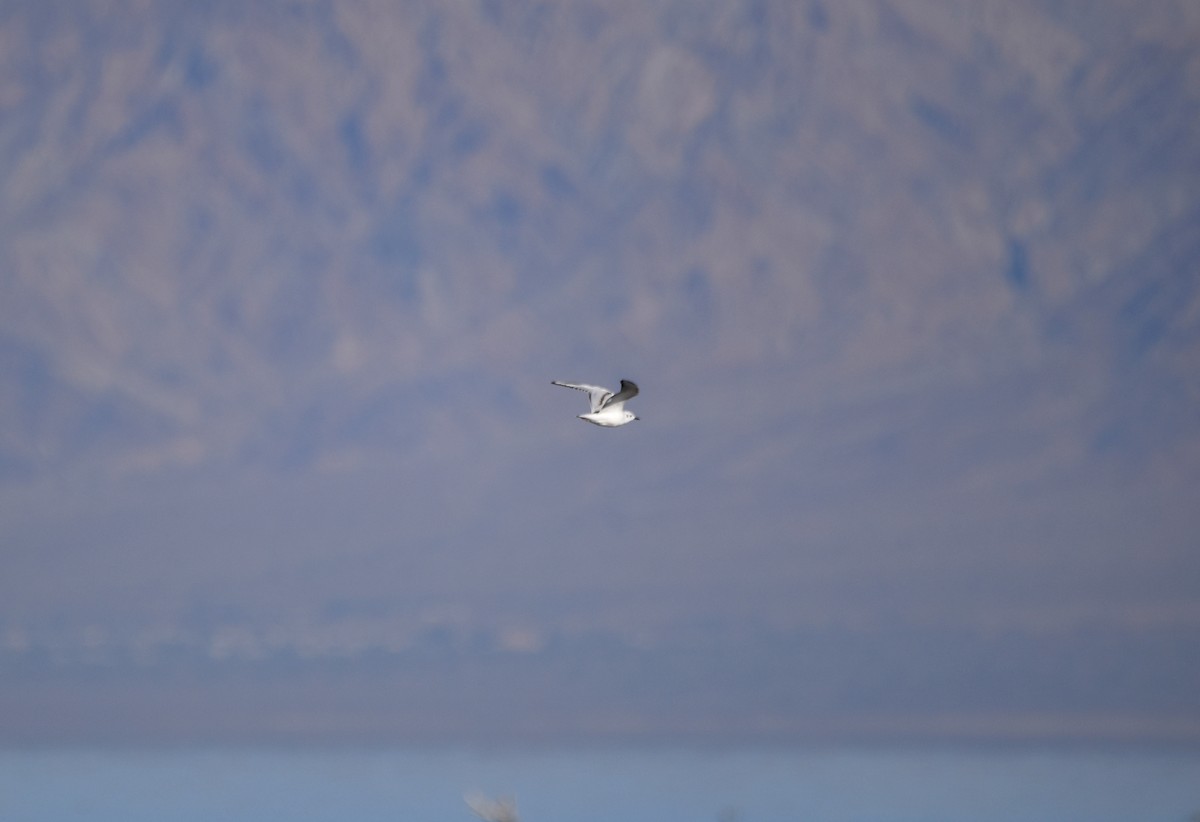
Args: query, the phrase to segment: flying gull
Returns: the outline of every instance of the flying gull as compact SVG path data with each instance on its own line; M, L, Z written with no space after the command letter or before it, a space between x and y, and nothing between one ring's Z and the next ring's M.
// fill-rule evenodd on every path
M578 415L580 419L602 427L616 427L624 425L639 418L631 412L624 409L624 403L639 393L638 385L629 380L621 379L620 390L615 394L609 389L595 385L571 383L554 380L552 384L588 392L590 404L590 413Z

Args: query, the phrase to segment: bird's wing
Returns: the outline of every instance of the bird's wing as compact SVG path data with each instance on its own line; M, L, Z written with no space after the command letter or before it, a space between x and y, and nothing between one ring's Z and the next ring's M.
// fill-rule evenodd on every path
M551 384L583 391L588 393L591 407L590 409L593 413L599 410L605 406L613 395L609 389L603 387L586 384L578 384L565 382L555 380ZM634 388L636 394L636 385ZM624 387L624 380L622 384Z
M635 397L639 392L638 386L633 382L622 378L619 392L610 396L602 401L602 407L617 405Z

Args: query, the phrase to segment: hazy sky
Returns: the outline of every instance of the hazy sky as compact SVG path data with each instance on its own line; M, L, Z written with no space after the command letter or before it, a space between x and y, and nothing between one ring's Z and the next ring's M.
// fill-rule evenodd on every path
M1190 3L935 3L857 2L282 4L7 4L0 13L0 678L0 741L115 739L786 739L876 737L1200 739L1200 208L1200 17ZM553 379L616 384L636 379L638 423L608 431L579 422L584 396L549 385Z

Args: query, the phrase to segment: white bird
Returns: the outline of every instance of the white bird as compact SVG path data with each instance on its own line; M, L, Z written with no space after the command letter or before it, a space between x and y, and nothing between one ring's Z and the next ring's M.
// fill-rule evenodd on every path
M603 427L619 427L640 418L624 408L624 403L639 393L638 385L631 381L622 378L619 391L615 394L607 388L586 384L569 383L555 380L551 384L587 392L590 402L590 413L578 415L578 418Z

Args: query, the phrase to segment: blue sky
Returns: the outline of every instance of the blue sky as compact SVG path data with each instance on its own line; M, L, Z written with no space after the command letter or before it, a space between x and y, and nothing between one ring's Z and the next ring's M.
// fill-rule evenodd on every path
M1195 739L1200 730L1197 375L1196 83L1200 23L1186 2L1133 11L1111 2L1083 15L1051 3L975 8L865 1L846 4L420 4L402 9L276 4L155 7L116 17L86 3L71 13L19 2L3 12L0 232L0 538L0 659L14 674L0 689L6 739L592 738L779 739L905 735L964 738ZM551 379L617 384L637 380L639 423L609 432L576 421L583 404Z

